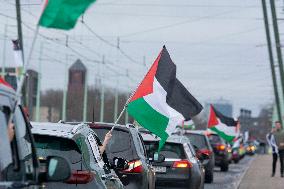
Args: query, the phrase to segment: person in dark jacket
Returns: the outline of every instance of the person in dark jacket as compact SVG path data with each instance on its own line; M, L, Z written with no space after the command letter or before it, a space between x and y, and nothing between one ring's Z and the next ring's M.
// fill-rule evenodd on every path
M272 128L270 134L269 132L266 136L267 141L269 145L272 149L272 159L273 157L272 166L272 173L271 177L274 177L275 175L276 166L278 157L278 147L277 147L275 139L274 134L276 130L276 128Z
M278 121L275 122L276 130L276 131L274 135L276 143L276 144L278 147L278 151L280 163L280 169L281 177L284 177L284 131L283 131L281 123Z

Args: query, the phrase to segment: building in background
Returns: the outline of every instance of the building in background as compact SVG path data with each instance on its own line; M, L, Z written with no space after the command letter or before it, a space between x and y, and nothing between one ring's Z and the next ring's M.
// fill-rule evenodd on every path
M241 108L240 110L240 114L238 118L240 122L241 128L241 132L244 133L248 131L249 133L249 139L252 140L257 139L263 142L266 142L266 134L271 131L272 119L272 107L268 106L263 108L262 109L257 117L252 117L252 111L247 109Z
M70 121L82 121L83 119L83 105L84 89L86 80L86 76L87 70L85 66L80 59L77 59L74 64L73 63L69 69L69 74L67 100L67 120Z
M208 112L209 113L210 104L211 104L220 112L224 115L229 117L233 117L233 106L231 102L222 98L220 99L215 101L207 102L205 104L205 111L209 116Z

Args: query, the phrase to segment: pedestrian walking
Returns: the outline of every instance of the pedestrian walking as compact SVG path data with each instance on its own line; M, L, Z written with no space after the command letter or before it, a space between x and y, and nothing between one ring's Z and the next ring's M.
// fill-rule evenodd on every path
M276 121L275 124L276 128L276 132L274 134L276 144L278 148L278 151L280 163L280 169L281 177L284 177L284 133L281 123L278 121Z
M273 157L272 166L272 173L271 177L274 177L275 175L276 167L278 156L278 147L277 147L274 135L275 131L276 133L276 128L272 128L270 134L269 132L266 136L267 141L269 145L272 149L272 159Z

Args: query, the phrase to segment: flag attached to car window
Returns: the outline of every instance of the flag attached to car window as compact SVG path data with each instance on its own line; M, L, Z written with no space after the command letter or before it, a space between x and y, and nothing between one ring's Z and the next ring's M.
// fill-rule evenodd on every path
M226 141L231 142L238 136L239 132L239 122L235 120L232 118L225 116L214 108L213 105L210 105L208 125L208 129L209 129L215 132Z
M74 28L78 18L83 14L90 5L96 1L97 0L46 0L44 10L41 16L38 24L43 27L60 29L67 30Z
M155 134L161 138L159 148L161 148L169 136L175 129L177 125L181 125L184 120L189 120L194 116L201 112L202 106L189 92L176 77L176 66L172 61L166 47L164 47L150 69L130 100L127 106L127 110L130 115L143 127Z

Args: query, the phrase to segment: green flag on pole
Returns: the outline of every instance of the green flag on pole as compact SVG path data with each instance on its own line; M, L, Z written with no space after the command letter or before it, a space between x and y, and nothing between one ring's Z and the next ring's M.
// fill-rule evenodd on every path
M43 27L67 30L74 28L78 18L83 14L90 5L96 1L97 0L46 0L44 10L41 16L38 24Z

